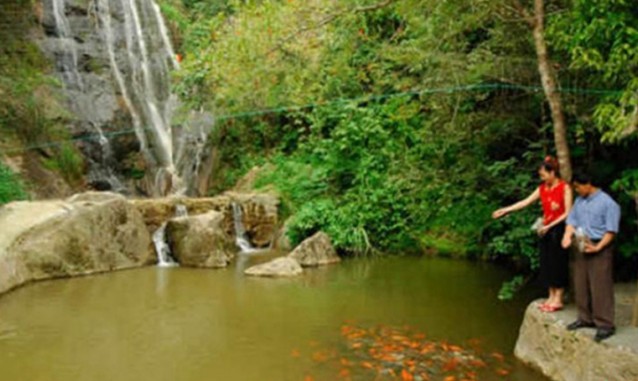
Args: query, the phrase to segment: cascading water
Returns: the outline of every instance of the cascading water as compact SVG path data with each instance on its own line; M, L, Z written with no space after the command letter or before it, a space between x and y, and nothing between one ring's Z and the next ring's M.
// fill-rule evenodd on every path
M234 225L236 236L236 244L240 249L242 253L249 253L257 251L252 245L249 240L246 234L245 228L243 224L243 213L240 205L234 202L232 204Z
M142 184L136 184L137 188L152 196L179 195L193 189L208 131L212 126L212 117L207 120L208 126L192 126L187 122L183 123L178 134L171 122L178 104L176 96L171 92L170 72L180 68L160 9L155 0L89 0L83 3L69 0L44 0L46 13L44 23L48 37L42 41L42 48L55 60L57 69L65 86L71 109L76 116L74 133L96 136L79 145L88 157L89 166L88 182L92 184L104 184L105 189L124 190L125 186L118 180L115 168L121 169L120 162L112 158L113 152L118 152L118 160L136 147L128 142L119 141L115 151L111 147L111 134L103 132L128 128L121 112L128 114L143 156L145 176ZM89 25L95 25L95 30L90 30Z
M142 149L148 160L156 169L154 192L156 196L161 195L179 193L182 187L181 181L176 172L173 157L172 131L170 122L176 102L174 95L170 91L170 69L178 67L158 6L151 0L118 0L124 21L123 30L126 47L126 56L115 57L116 42L113 34L112 21L108 0L98 0L100 18L104 32L113 72L132 117L136 134ZM124 67L120 67L117 58L124 61Z
M78 43L74 37L69 20L66 14L66 5L65 0L51 0L51 12L55 30L53 49L56 59L57 68L69 97L74 99L70 106L77 115L84 115L83 119L87 121L96 132L98 137L97 142L100 150L99 159L89 158L90 170L88 176L88 182L99 188L106 188L117 191L124 191L125 188L115 174L112 168L113 157L110 145L98 123L92 119L90 110L93 105L85 96L86 90L86 85L79 70L79 60Z
M173 267L178 265L171 256L170 248L166 240L166 232L167 222L164 222L154 233L152 237L158 259L158 267Z
M174 267L179 265L172 257L170 247L167 242L166 235L167 222L164 222L154 233L152 237L158 259L158 267ZM186 206L182 204L177 204L175 211L175 217L187 217L188 214Z
M58 69L62 74L65 84L70 87L76 87L81 88L83 85L82 79L78 71L78 59L77 44L72 34L69 22L66 16L65 7L65 0L51 0L52 12L58 39L57 59Z

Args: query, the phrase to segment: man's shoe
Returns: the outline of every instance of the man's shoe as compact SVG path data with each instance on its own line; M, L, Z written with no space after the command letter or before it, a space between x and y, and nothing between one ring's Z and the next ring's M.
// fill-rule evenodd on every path
M615 334L615 328L599 328L596 333L594 337L594 341L596 342L600 342L610 337Z
M595 327L595 323L590 323L579 320L576 320L567 326L567 330L570 331L576 330L584 328L591 328Z

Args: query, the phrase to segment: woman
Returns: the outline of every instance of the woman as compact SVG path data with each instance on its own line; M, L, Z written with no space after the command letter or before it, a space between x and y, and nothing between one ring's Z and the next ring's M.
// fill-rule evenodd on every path
M541 165L538 172L542 182L538 188L527 198L514 204L496 211L492 215L495 219L503 217L509 213L523 209L540 199L543 211L542 225L538 227L537 231L540 238L540 279L543 285L549 289L549 298L540 305L541 310L547 312L554 312L562 309L564 289L568 284L568 252L560 246L565 229L565 221L572 206L573 198L572 191L568 184L559 177L559 167L556 158L547 156Z

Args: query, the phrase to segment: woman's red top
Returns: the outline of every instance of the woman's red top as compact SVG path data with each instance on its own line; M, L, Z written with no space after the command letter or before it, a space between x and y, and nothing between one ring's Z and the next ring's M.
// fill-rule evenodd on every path
M543 224L547 225L558 219L565 211L565 188L568 184L560 179L559 182L552 188L550 188L544 183L539 186L540 196L544 218Z

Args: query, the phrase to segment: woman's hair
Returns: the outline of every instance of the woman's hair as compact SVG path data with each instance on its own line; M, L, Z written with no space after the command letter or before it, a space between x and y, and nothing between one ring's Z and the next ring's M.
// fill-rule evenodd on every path
M560 169L559 164L556 158L552 156L546 156L542 163L540 167L544 169L548 172L554 172L557 177L560 177Z

